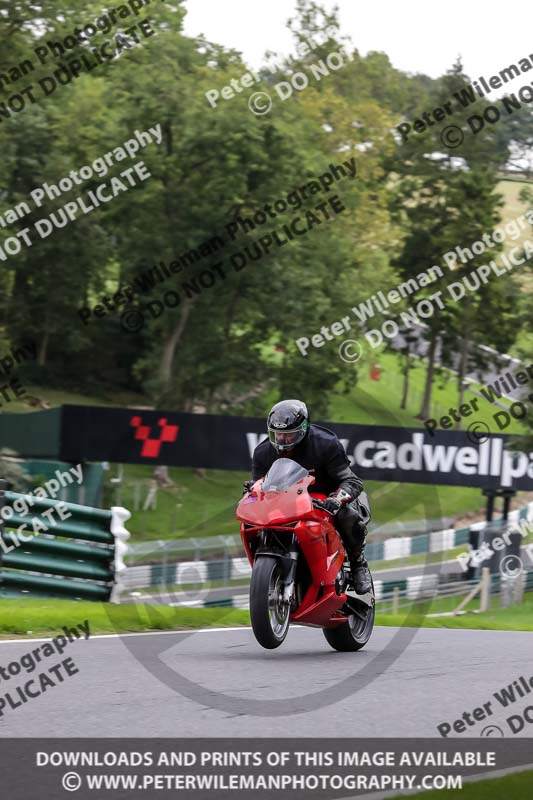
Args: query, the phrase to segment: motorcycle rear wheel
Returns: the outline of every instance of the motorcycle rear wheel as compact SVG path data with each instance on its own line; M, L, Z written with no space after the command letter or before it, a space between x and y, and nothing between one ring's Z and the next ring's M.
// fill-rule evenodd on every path
M252 628L256 639L260 645L266 649L274 649L280 646L286 637L289 628L290 604L282 602L283 587L282 572L281 566L275 557L269 556L262 556L254 562L250 587L250 613Z
M375 604L371 608L360 602L358 604L360 609L359 613L353 613L349 615L347 621L334 628L327 629L323 629L323 633L327 641L333 649L343 652L353 652L362 648L369 640L373 630L375 614ZM372 593L374 593L373 581L372 583Z

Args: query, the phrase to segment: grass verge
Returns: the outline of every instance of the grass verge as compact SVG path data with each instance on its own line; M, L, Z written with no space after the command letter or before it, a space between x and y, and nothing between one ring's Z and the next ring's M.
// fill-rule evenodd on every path
M229 608L179 608L163 606L121 605L102 603L40 599L40 600L7 600L0 600L0 639L22 637L26 638L58 635L64 626L73 626L85 620L89 621L91 635L110 633L118 633L241 625L249 625L249 613L244 610Z
M249 611L224 607L196 608L157 606L134 604L114 605L116 604L41 599L13 600L0 600L0 639L23 637L28 638L60 634L62 626L74 626L88 619L91 634L119 633L246 625L250 624ZM410 613L406 611L396 615L380 612L379 607L376 616L376 625L461 629L533 631L533 595L526 595L523 605L505 609L497 607L493 598L494 608L482 614L469 613L456 617L428 617L427 614L451 610L459 604L461 598L450 598L422 604ZM471 611L475 607L476 600L468 606Z
M533 771L529 770L502 777L472 782L464 782L461 789L437 790L415 794L425 800L442 800L448 798L460 796L464 800L502 800L502 798L509 798L509 800L531 800L533 792ZM406 795L399 795L391 800L398 800Z
M492 609L483 613L468 613L458 616L430 617L426 615L434 613L441 613L451 611L458 606L462 598L458 597L447 598L422 604L416 609L412 610L410 616L408 611L395 615L387 613L380 613L379 606L376 615L376 625L389 626L399 626L408 625L412 627L487 630L533 631L533 596L526 594L523 605L506 608L497 607L499 602L495 596L491 598ZM474 600L467 606L467 610L473 612L475 608L479 606L479 600Z

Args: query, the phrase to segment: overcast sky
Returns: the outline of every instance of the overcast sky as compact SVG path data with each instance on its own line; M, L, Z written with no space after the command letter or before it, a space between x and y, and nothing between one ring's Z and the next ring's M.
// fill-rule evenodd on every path
M358 0L322 0L327 10L339 5L342 34L349 36L362 55L373 49L387 53L393 65L404 71L425 73L434 78L445 72L460 53L467 74L473 79L498 73L505 66L533 53L533 3L529 0L511 0L505 3L494 0L447 0L443 3L432 0L370 0L364 3ZM292 37L286 27L286 20L295 14L295 0L186 0L185 34L196 36L202 33L210 40L241 51L247 64L258 68L265 50L272 50L284 55L293 54ZM515 89L529 82L524 75L516 80Z

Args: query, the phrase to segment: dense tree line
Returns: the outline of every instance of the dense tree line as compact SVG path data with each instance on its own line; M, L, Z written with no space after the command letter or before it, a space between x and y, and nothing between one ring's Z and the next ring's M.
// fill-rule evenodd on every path
M494 228L499 219L498 171L508 162L511 136L528 138L526 119L489 128L439 159L430 154L444 150L433 129L402 144L393 132L399 123L439 104L469 81L458 63L438 80L395 70L384 53L361 54L339 27L336 12L326 13L315 2L301 0L291 25L296 45L330 32L317 48L295 47L295 55L272 70L265 67L258 90L269 90L275 102L271 112L258 117L247 108L252 88L212 109L204 97L207 90L229 84L248 70L239 53L203 39L191 39L182 33L185 5L179 0L149 4L136 16L118 16L112 30L79 41L60 59L36 57L35 50L50 41L62 41L74 31L124 6L77 2L7 0L0 11L0 74L4 74L0 103L76 59L82 64L109 39L117 53L23 108L0 116L0 215L4 215L45 182L51 184L118 147L136 132L160 125L162 140L110 171L0 230L0 243L81 193L91 191L141 158L152 177L0 263L0 325L4 348L32 338L38 342L38 357L31 378L39 384L94 392L135 389L165 407L263 413L265 396L306 395L319 415L328 413L328 387L352 385L357 375L332 350L312 348L303 359L293 340L319 330L374 293L439 262L443 252ZM430 320L426 334L430 347L426 409L431 389L436 338L444 356L461 351L461 375L479 359L478 343L507 349L517 336L518 272L505 281L486 285L471 301L453 304ZM226 231L224 250L167 278L163 286L133 300L133 309L173 289L180 300L137 332L125 332L115 311L83 323L78 310L92 307L161 262L167 265L221 233ZM300 210L290 207L253 231L236 226L233 240L226 234L232 221L248 217L353 156L358 176L330 188L345 209L281 246L261 247L258 239L312 210L327 194L310 195ZM281 103L273 85L343 49L351 55L344 65ZM153 35L128 32L129 27L149 18ZM204 289L204 283L219 263L225 276ZM247 249L246 264L229 262L229 255ZM36 70L23 75L21 65L30 58Z

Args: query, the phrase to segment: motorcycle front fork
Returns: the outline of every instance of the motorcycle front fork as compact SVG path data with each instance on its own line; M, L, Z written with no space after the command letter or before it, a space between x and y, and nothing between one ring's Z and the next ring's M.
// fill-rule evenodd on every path
M284 584L283 601L288 604L290 603L294 592L298 553L295 549L290 551L289 555L290 559L286 575L284 577Z
M284 556L282 560L282 564L284 572L283 577L283 583L284 587L283 594L283 602L289 604L290 604L294 593L297 564L298 555L297 542L295 537L293 534L290 548Z

